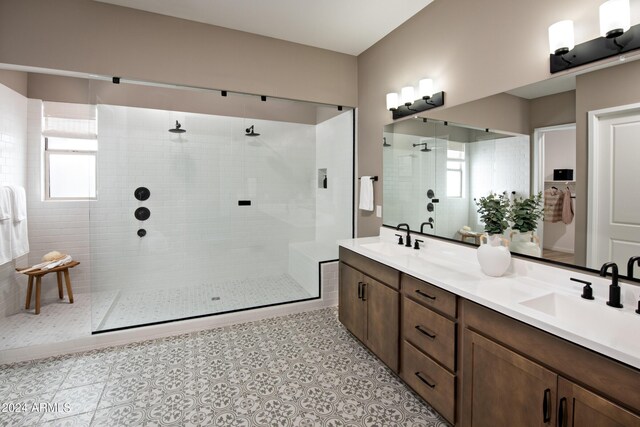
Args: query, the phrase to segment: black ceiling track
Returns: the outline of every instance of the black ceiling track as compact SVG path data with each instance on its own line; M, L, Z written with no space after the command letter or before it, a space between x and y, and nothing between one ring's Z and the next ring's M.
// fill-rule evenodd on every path
M408 106L403 105L392 111L392 116L394 120L429 110L434 108L439 107L444 105L444 92L442 91L432 95L428 100L420 99L416 100L412 105Z

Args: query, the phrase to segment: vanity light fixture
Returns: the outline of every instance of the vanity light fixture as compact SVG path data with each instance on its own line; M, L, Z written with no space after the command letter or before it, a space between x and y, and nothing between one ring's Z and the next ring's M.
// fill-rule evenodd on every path
M432 79L421 79L418 84L417 95L414 86L406 86L401 89L400 94L394 92L386 94L386 108L392 112L392 116L394 120L421 112L444 105L444 92L441 91L434 93L434 84Z
M574 40L573 22L569 20L561 21L549 26L550 68L551 73L555 73L621 54L620 60L624 60L623 54L640 48L640 24L630 26L630 11L629 0L608 0L599 7L600 24L600 31L601 37L575 45Z

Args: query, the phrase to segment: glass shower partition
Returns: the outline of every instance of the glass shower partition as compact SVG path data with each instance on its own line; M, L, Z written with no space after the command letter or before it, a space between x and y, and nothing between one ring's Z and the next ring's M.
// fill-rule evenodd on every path
M337 259L337 239L351 237L352 189L353 111L327 113L327 107L270 98L266 103L253 96L192 91L182 89L122 84L104 88L104 81L93 84L98 114L98 196L91 209L92 325L93 333L312 299L320 298L319 262Z

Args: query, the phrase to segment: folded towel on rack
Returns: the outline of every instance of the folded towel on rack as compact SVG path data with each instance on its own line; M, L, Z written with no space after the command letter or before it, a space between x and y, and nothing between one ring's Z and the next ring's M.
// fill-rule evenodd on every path
M574 213L571 194L571 191L568 186L563 192L563 200L562 219L563 224L570 224L574 217Z
M555 188L549 188L544 191L544 221L547 222L556 223L562 221L563 217L563 205L564 193Z
M24 188L20 186L8 186L10 193L10 200L12 207L11 245L12 257L14 259L29 253L28 231L27 218L26 195Z
M11 219L11 200L10 202L11 195L10 190L6 187L0 187L0 265L5 264L12 261L13 257L11 247L12 222Z
M25 220L27 217L27 212L26 193L24 188L20 186L15 186L11 185L13 186L8 186L11 192L11 201L12 217L14 222L19 222Z
M366 211L373 211L374 207L373 180L371 176L362 176L360 180L360 194L359 209Z

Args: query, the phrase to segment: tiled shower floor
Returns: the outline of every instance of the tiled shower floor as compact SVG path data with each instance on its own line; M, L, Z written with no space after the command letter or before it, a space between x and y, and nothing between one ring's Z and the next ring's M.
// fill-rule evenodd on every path
M337 319L337 309L331 308L321 310L77 354L17 364L0 366L0 401L18 409L0 415L0 426L28 425L67 426L207 426L230 427L270 426L367 427L448 427L447 423L344 329ZM32 407L50 403L47 411L33 411Z
M31 310L22 310L16 314L0 319L0 351L10 349L42 344L61 342L89 336L92 330L105 330L240 309L309 298L310 294L287 274L277 276L233 281L212 285L201 285L189 287L148 290L135 290L130 288L125 290L74 295L74 304L69 304L67 300L42 305L40 315L34 315L33 303Z
M245 279L215 284L205 284L177 289L173 288L158 289L153 291L128 289L121 291L107 314L99 324L94 324L95 330L107 330L139 324L146 324L162 321L236 310L310 298L313 297L287 274L277 276Z

